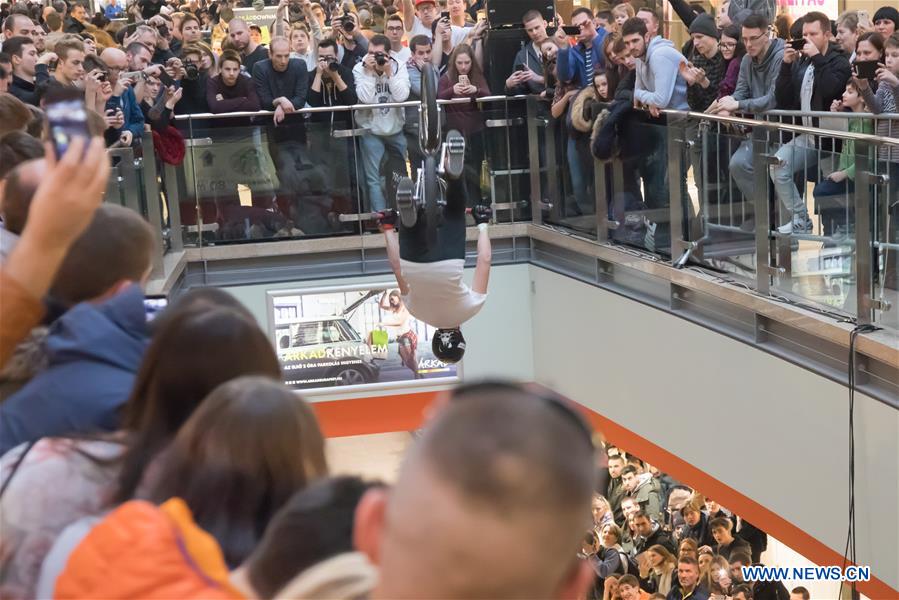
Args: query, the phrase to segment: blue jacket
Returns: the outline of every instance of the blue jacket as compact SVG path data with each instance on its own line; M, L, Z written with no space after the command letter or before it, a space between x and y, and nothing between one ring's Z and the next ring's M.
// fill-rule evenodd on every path
M557 56L557 71L558 79L564 83L574 83L581 89L593 84L588 80L585 57L586 47L580 42L573 47L561 49ZM606 34L605 29L598 29L596 37L593 42L591 49L595 73L604 72L604 58L602 52L603 41Z
M132 145L140 145L144 131L145 119L135 95L133 89L129 87L125 91L121 97L113 97L108 100L106 104L106 109L114 109L118 108L122 110L124 115L124 125L118 132L130 131L132 134Z
M0 455L20 444L47 436L117 430L120 424L119 410L128 398L148 342L143 290L135 285L101 304L82 303L73 308L53 324L45 341L49 366L23 388L0 405Z

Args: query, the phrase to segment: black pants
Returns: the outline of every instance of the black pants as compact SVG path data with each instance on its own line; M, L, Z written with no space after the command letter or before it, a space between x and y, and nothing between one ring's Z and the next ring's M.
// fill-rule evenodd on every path
M400 255L403 260L419 263L431 263L445 260L465 258L466 226L466 194L464 181L460 180L448 180L446 203L442 222L437 230L437 244L433 247L429 247L427 239L427 223L423 212L414 226L410 228L400 226Z

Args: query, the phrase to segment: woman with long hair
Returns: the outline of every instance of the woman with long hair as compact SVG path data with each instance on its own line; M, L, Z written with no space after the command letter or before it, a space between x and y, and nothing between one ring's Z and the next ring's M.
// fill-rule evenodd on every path
M737 25L731 25L722 30L719 42L719 48L726 64L724 77L718 87L718 99L732 95L735 90L741 63L746 50L741 40L741 28Z
M720 555L716 555L712 557L710 562L705 570L701 571L700 577L700 581L705 588L709 593L712 600L725 600L730 597L730 590L732 585L732 581L730 575L728 559Z
M387 313L379 325L386 327L389 333L393 334L398 346L398 351L403 364L415 373L415 378L419 378L416 354L418 342L417 335L412 328L412 317L403 301L399 290L394 289L383 293L379 303L381 310Z
M474 99L491 95L486 80L476 59L473 48L466 44L459 44L451 54L447 72L440 80L438 86L438 98L444 100L467 98L470 102L445 106L447 127L461 132L466 139L464 182L468 208L481 203L480 177L481 169L485 154L484 138L482 133L485 128L485 117Z
M123 504L92 529L64 560L55 561L64 568L55 582L56 597L184 597L183 587L204 574L210 581L203 584L215 591L228 585L224 575L244 562L255 548L275 514L298 491L327 474L323 437L311 407L283 384L266 377L244 377L225 383L214 390L181 428L169 447L157 460L148 487L148 501L136 500ZM51 557L60 559L66 548L53 548ZM205 533L204 548L196 543ZM46 580L55 581L48 571Z
M657 543L646 550L646 558L640 564L640 578L644 583L647 589L667 596L672 586L677 564L677 559L667 548Z
M216 386L233 378L249 374L280 378L280 367L274 349L249 312L231 295L210 287L187 293L153 321L153 335L142 362L131 395L124 407L123 430L87 439L45 438L32 445L23 445L9 451L0 462L5 489L0 502L0 549L0 596L33 597L40 567L51 545L63 529L84 517L97 516L120 503L132 499L142 483L148 466L173 438L180 427Z

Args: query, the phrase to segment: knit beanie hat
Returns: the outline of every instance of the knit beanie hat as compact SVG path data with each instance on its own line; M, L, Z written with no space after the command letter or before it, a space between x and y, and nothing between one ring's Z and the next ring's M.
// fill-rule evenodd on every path
M719 39L720 34L711 15L703 13L697 16L693 21L689 28L689 33L692 34L696 33L705 35Z
M897 8L890 6L883 6L876 11L873 18L873 22L875 23L879 20L887 19L893 21L898 31L899 29L899 11Z

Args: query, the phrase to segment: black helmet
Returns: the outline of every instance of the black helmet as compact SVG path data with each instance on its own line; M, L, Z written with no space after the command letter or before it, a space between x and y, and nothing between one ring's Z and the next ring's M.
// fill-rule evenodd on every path
M451 329L437 329L432 340L432 349L436 358L445 363L450 364L455 364L461 360L465 352L466 344L460 328L453 328Z

